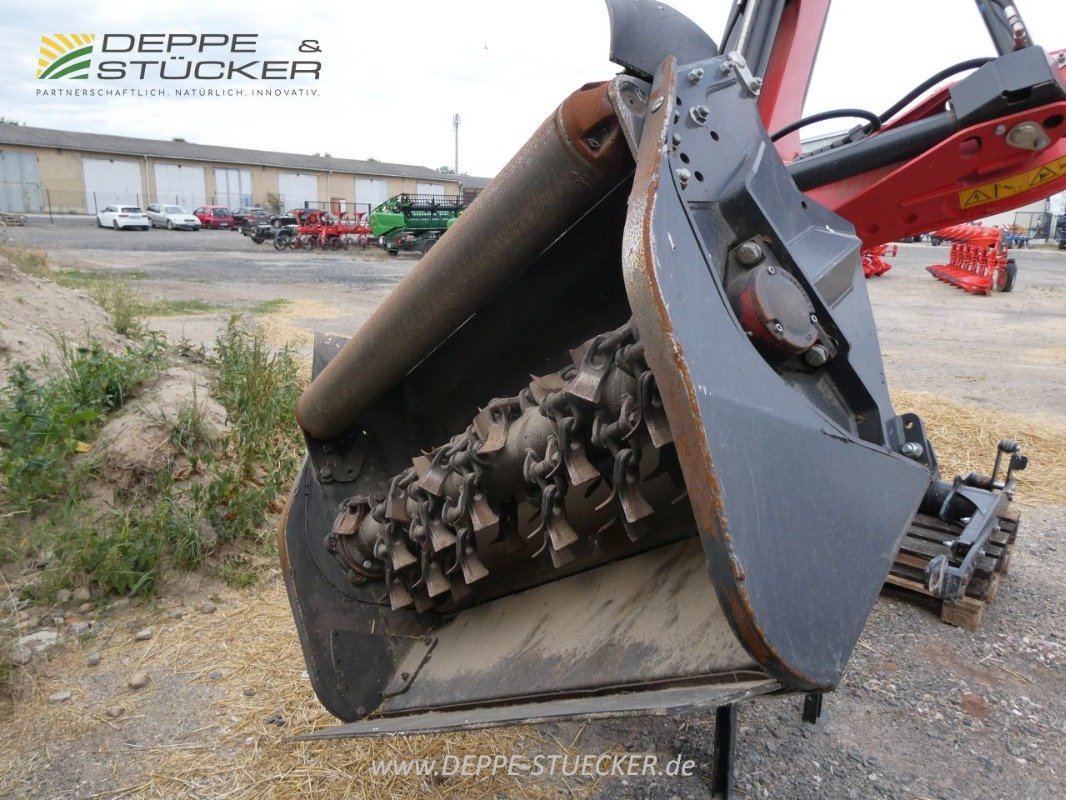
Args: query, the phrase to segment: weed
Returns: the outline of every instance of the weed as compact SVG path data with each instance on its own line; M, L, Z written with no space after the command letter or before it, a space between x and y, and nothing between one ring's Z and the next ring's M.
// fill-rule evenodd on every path
M192 402L179 407L172 424L170 441L177 451L191 458L198 457L209 450L213 439L212 433L205 421L203 406L197 402L195 388Z
M13 263L18 269L27 274L37 277L50 277L46 254L42 251L21 247L0 247L0 253Z
M17 509L4 535L0 559L28 557L51 550L46 582L65 585L88 578L104 593L148 595L157 589L164 566L195 569L218 543L240 539L271 541L261 535L266 515L295 474L301 451L300 436L292 414L300 388L297 363L290 350L273 351L260 327L233 317L208 362L218 372L214 392L228 413L229 429L222 441L213 441L197 397L179 411L171 424L170 442L196 464L204 464L206 480L180 488L168 472L160 476L151 500L120 496L120 506L102 515L79 498L79 484L93 467L91 461L74 461L72 456L86 446L107 415L124 406L136 386L159 371L170 356L165 344L153 334L116 355L97 344L79 346L58 337L59 354L50 379L38 381L23 367L17 368L0 396L0 488L4 507ZM220 575L233 586L252 586L258 579L260 569L247 557L231 557L220 568Z
M258 584L262 573L262 567L254 562L249 556L241 554L234 554L226 557L219 566L217 572L219 578L232 588L249 588Z
M46 252L23 247L0 247L0 254L8 259L21 271L32 276L47 279L67 288L80 289L90 289L147 278L146 274L140 271L124 270L100 270L54 269L48 264Z
M227 411L231 429L227 451L233 460L219 468L205 490L208 517L224 542L252 534L262 525L271 502L293 478L300 456L300 436L292 413L299 394L298 367L292 351L287 348L272 351L262 329L235 316L230 319L226 332L217 339L214 363L219 372L215 395Z
M110 518L93 522L72 520L73 527L57 543L57 558L63 580L68 583L75 578L90 576L104 593L114 593L124 595L150 595L157 587L164 543L159 533L159 529L134 511L116 509L110 513Z
M262 301L250 307L249 312L256 315L262 315L274 313L291 304L290 300L283 298L275 298L270 300Z
M6 490L4 501L17 509L26 509L37 501L61 495L77 485L78 471L69 464L70 457L84 446L105 415L124 405L135 387L160 369L165 359L165 345L154 337L120 354L112 353L95 342L85 346L76 346L64 337L58 337L59 352L58 369L50 380L40 382L31 375L25 365L16 365L0 395L0 482Z
M150 510L144 523L146 537L159 542L170 552L176 568L189 570L199 567L213 543L204 541L202 530L204 524L198 503L180 495L174 490L168 479L164 479L164 483L160 488L160 496Z
M114 328L119 334L132 339L142 339L148 332L146 321L146 306L129 287L127 283L103 283L90 289L90 294L112 318Z
M133 388L159 371L166 360L167 348L164 339L153 336L135 346L127 346L123 353L117 354L107 350L97 341L81 346L72 345L64 336L58 336L56 340L60 350L60 391L77 404L107 412L116 410L126 403Z
M16 509L25 509L37 500L59 494L68 486L69 474L65 462L78 448L80 442L101 415L96 408L83 407L52 384L40 385L29 373L25 365L16 365L9 379L0 408L0 477L6 490L5 498L8 505Z

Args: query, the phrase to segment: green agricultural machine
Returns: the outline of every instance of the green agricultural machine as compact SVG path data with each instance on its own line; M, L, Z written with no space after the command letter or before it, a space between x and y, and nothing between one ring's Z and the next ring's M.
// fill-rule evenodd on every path
M374 208L370 215L369 222L372 234L393 257L401 250L416 250L425 253L434 245L439 237L455 222L465 206L460 195L438 195L402 193L391 198Z

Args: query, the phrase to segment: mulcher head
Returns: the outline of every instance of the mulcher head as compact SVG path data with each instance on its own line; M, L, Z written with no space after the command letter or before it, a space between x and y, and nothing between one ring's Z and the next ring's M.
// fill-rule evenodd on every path
M919 420L891 409L852 226L799 193L759 122L751 85L705 34L662 4L615 2L612 53L627 73L571 94L351 340L318 339L314 380L298 407L310 450L279 532L285 578L313 685L325 707L349 724L321 736L441 730L561 717L645 713L725 704L758 693L827 689L836 685L891 564L894 553L936 470Z

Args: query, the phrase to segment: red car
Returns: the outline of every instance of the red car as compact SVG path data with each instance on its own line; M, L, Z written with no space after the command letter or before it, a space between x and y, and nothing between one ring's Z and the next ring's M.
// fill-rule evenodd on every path
M235 225L235 221L229 209L223 206L204 206L194 210L193 215L198 218L204 228L227 229L232 229Z

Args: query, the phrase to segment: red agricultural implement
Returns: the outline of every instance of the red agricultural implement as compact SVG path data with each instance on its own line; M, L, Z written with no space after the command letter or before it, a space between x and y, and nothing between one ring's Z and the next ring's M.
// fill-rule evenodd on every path
M274 238L275 249L301 249L305 250L322 249L348 249L353 246L366 247L369 243L370 228L363 220L364 214L360 213L355 215L354 219L349 219L347 212L335 217L327 211L319 210L298 210L291 210L290 214L296 221L296 225L281 231Z
M898 246L894 244L882 244L861 251L861 262L865 278L880 276L893 268L884 258L889 257L895 257L898 253Z
M994 289L1005 292L1011 291L1015 284L1017 269L1016 263L1007 256L1007 246L1000 229L976 225L962 224L947 227L934 232L933 237L952 243L948 265L931 265L926 268L936 278L973 294L989 295Z

